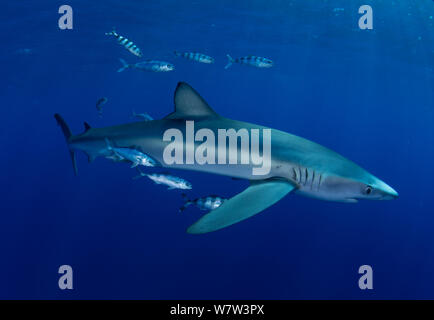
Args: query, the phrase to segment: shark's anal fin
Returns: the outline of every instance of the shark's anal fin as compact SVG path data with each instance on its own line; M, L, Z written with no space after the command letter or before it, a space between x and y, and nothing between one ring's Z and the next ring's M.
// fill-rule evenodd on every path
M187 232L193 234L200 234L215 231L226 227L246 219L264 210L277 202L287 194L296 188L294 184L288 181L280 180L263 180L258 182L254 181L247 189L226 201L218 208L205 215L194 224L188 228Z
M207 103L191 86L184 82L179 82L177 87L175 91L174 100L175 108L174 112L165 117L165 119L185 119L205 117L218 117L218 115Z

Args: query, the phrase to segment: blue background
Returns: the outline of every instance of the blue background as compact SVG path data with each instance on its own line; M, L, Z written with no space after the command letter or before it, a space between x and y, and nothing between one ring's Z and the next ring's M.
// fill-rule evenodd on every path
M58 9L63 1L22 1L4 2L0 13L1 109L0 143L1 149L0 298L109 299L205 299L209 298L302 299L320 299L434 298L433 197L434 80L433 1L350 1L339 0L232 1L67 1L74 8L74 29L62 31L57 27ZM261 214L224 230L200 236L186 234L185 229L202 215L198 210L190 208L182 214L177 213L182 201L180 193L154 184L148 179L132 180L136 172L123 164L117 164L101 158L89 165L84 154L78 154L79 177L74 177L64 139L52 115L59 111L76 134L83 131L83 121L99 127L129 122L132 109L160 118L173 111L173 91L180 80L189 82L218 113L227 117L265 125L304 137L326 146L353 160L395 188L401 195L396 201L369 201L350 204L326 202L290 195ZM105 35L114 26L123 35L133 40L143 50L143 59L158 59L175 63L176 71L160 74L129 70L118 74L119 57L131 62L141 61ZM248 183L225 177L184 171L173 172L193 182L191 197L213 194L229 197L243 190ZM227 53L235 57L252 54L272 59L276 65L269 70L235 65L224 71ZM74 268L74 290L59 291L57 269L65 263ZM202 52L216 58L214 65L199 64L174 56L173 50ZM358 267L364 264L372 265L374 272L374 291L358 289ZM374 12L374 30L360 30L358 8L364 4L372 5ZM98 117L94 102L102 96L108 97L103 118Z

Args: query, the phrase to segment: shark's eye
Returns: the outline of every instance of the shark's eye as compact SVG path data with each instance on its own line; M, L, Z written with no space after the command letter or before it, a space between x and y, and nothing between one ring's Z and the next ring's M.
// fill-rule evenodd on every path
M371 186L367 186L365 189L365 193L368 195L371 194L372 190L372 187Z

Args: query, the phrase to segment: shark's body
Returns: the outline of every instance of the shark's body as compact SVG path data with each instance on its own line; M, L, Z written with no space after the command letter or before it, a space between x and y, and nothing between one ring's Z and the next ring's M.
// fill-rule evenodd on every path
M243 192L228 200L219 208L206 215L188 230L192 233L202 233L214 231L242 220L261 211L279 200L285 195L290 192L326 200L345 202L355 202L359 199L391 199L397 197L397 193L389 186L354 163L334 152L318 144L297 136L271 128L271 169L267 175L253 175L253 164L224 165L220 164L166 164L163 158L164 150L169 142L162 140L164 131L175 128L185 133L186 120L193 120L196 132L203 128L212 130L216 137L218 129L256 129L263 130L268 128L254 124L225 118L215 113L191 87L184 83L180 83L175 93L175 111L163 119L139 122L103 128L89 128L81 135L72 135L61 117L56 115L58 122L62 127L71 151L75 170L74 150L81 150L88 154L90 161L99 156L108 156L111 151L107 150L105 139L109 139L115 147L126 147L134 146L154 159L163 167L201 171L250 180L252 185ZM196 142L196 148L202 142ZM189 149L187 144L183 150ZM241 151L237 150L239 156Z

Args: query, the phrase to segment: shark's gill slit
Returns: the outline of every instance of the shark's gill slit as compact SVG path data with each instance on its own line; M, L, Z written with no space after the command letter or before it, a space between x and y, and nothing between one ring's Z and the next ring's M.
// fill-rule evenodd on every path
M299 179L298 183L300 183L301 185L302 181L302 173L300 165L298 168L299 172Z
M293 178L297 183L297 173L294 167L292 167L293 173Z
M316 171L312 170L312 177L311 186L310 187L312 191L314 183L315 177L315 172Z

